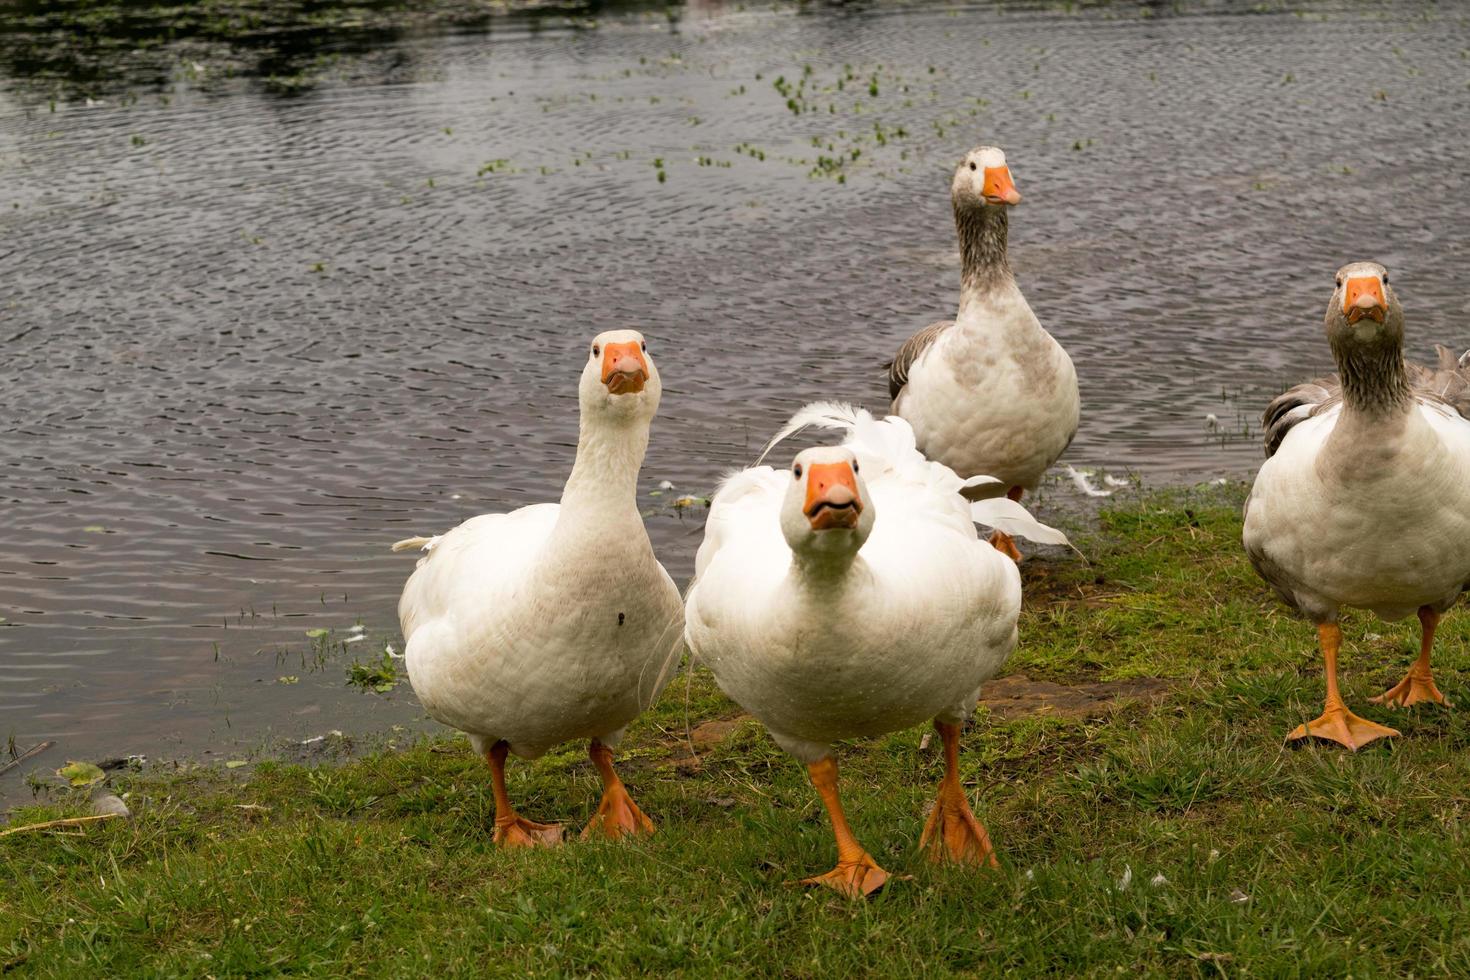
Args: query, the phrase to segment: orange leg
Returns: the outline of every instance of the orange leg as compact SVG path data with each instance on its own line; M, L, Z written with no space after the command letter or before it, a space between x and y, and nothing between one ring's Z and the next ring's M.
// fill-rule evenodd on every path
M947 862L999 867L986 829L973 814L960 782L958 766L958 750L961 726L935 721L934 726L943 739L946 771L939 788L938 798L921 836L920 847L927 850L930 860L938 863Z
M508 848L556 845L561 842L562 829L560 825L535 823L520 816L513 808L506 789L504 773L509 744L503 740L494 744L486 754L486 758L491 768L496 810L494 843Z
M1323 714L1315 720L1299 726L1289 734L1288 739L1295 740L1311 736L1335 741L1355 751L1377 738L1399 736L1400 732L1356 716L1347 709L1340 695L1337 682L1337 657L1341 641L1341 630L1335 623L1325 623L1318 626L1319 639L1326 666L1327 690Z
M1019 564L1022 559L1022 555L1013 538L1009 535L997 530L993 532L989 539L989 543L997 550L1010 557ZM1008 490L1007 495L1010 500L1019 502L1024 492L1024 487L1014 486Z
M597 836L614 839L630 835L647 835L655 832L655 825L635 804L612 765L612 750L595 738L589 744L589 756L602 777L604 791L597 811L582 832L583 840Z
M1006 555L1019 564L1022 559L1022 555L1012 536L1000 531L995 530L987 541L998 551Z
M1452 705L1438 689L1434 682L1430 666L1431 649L1440 614L1427 605L1417 611L1422 627L1421 649L1419 657L1402 681L1381 695L1370 699L1372 703L1384 704L1389 707L1405 707L1424 701L1436 702L1448 707Z
M849 898L865 897L882 887L888 878L887 872L883 870L856 840L846 820L838 792L838 767L835 759L830 756L807 766L810 778L822 800L831 820L838 851L838 862L833 870L825 874L800 880L802 885L821 885L832 889Z

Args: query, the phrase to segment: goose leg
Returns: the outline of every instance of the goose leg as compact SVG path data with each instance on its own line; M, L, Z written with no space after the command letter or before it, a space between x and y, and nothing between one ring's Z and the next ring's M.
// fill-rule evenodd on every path
M582 832L583 840L597 836L614 839L630 835L647 835L655 832L655 825L635 804L612 765L612 750L594 738L589 744L589 756L602 777L604 791L597 811Z
M1337 657L1341 641L1341 632L1336 623L1325 623L1318 626L1319 639L1326 667L1327 692L1323 714L1316 719L1299 726L1289 734L1288 740L1296 740L1312 736L1337 742L1355 751L1377 738L1399 736L1398 731L1362 718L1349 711L1340 695L1337 682Z
M1370 699L1372 703L1384 704L1389 707L1405 707L1424 701L1439 703L1448 707L1452 705L1438 689L1434 681L1430 667L1430 654L1440 614L1427 605L1417 611L1422 627L1421 649L1419 657L1402 681L1381 695Z
M495 743L486 753L486 758L491 768L496 810L494 844L509 848L555 845L561 843L562 829L560 825L535 823L520 816L513 808L506 789L504 773L509 744L503 740Z
M802 879L800 883L804 885L819 885L830 888L849 898L865 897L881 888L888 879L888 875L865 850L853 835L845 817L838 791L838 767L834 758L828 757L808 765L808 772L812 783L821 797L832 824L838 851L838 862L833 870L823 875Z
M1019 564L1022 559L1022 555L1012 536L998 530L993 532L988 540L992 546ZM1025 489L1019 486L1013 486L1007 491L1007 496L1010 500L1019 502Z
M986 829L972 812L960 781L958 767L958 750L961 725L935 721L933 725L943 738L946 771L939 788L937 800L922 833L920 846L927 851L930 860L937 863L949 862L999 867Z

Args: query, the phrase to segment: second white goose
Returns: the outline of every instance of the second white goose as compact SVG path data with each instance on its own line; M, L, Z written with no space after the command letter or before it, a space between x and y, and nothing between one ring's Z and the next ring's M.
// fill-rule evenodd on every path
M558 843L562 828L530 821L516 813L506 790L504 768L508 752L531 760L568 739L589 739L589 754L604 780L603 800L583 836L652 833L654 825L634 803L612 766L612 752L627 725L651 704L666 680L683 631L681 594L654 555L636 501L636 484L661 392L660 378L641 333L626 330L601 333L591 341L579 385L581 420L576 460L559 504L541 504L472 518L440 537L402 540L394 549L422 548L426 553L405 586L399 605L410 683L429 715L466 733L490 765L496 806L495 842L508 847Z
M842 447L804 450L784 471L758 465L726 479L713 500L687 603L686 636L692 652L713 672L723 690L763 722L781 746L803 762L832 819L840 860L831 872L808 880L851 896L869 894L888 878L851 832L838 795L834 740L887 733L932 719L944 742L946 768L935 809L921 840L933 859L988 865L995 861L987 833L970 809L957 767L960 726L975 705L982 682L995 674L1016 643L1022 589L1016 564L977 536L959 476L917 453L909 424L895 417L880 421L847 406L824 404L804 409L781 434L811 423L850 429ZM1019 504L1003 499L974 506L1004 505L1014 530L1023 530Z

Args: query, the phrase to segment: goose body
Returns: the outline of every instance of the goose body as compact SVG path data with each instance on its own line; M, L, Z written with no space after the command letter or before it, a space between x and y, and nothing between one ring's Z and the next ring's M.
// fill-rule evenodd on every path
M1080 420L1080 398L1075 367L1063 347L1043 328L1015 282L1007 258L1008 208L1020 202L1002 152L994 147L980 147L970 152L954 173L952 199L962 258L961 299L956 319L932 324L906 341L890 366L889 387L893 413L911 423L920 451L964 477L987 474L1003 481L1018 499L1022 490L1034 489L1047 469L1062 455L1074 436Z
M1016 644L1021 591L1017 565L978 537L962 498L954 493L954 506L927 510L916 502L914 488L877 479L866 481L876 520L872 534L843 575L813 575L794 559L778 524L780 505L792 480L790 471L762 467L730 479L715 497L689 600L686 629L690 645L729 696L759 719L782 747L807 763L826 756L836 740L885 734L930 720L963 721L974 707L982 682L993 677Z
M835 740L887 733L933 719L952 749L985 681L995 674L1016 644L1022 587L1015 563L978 537L957 475L917 453L909 425L898 417L879 421L860 411L850 413L851 433L843 446L802 451L789 470L760 466L737 473L721 486L714 498L686 608L686 637L692 653L712 671L723 690L761 721L781 746L807 765L833 816L841 860L836 871L813 881L850 893L867 893L887 877L848 835L836 799ZM942 808L947 827L925 834L953 841L948 855L958 860L991 861L988 838L965 804L956 777Z
M615 330L595 338L579 387L582 417L576 461L560 501L474 517L439 537L399 542L425 550L398 603L410 682L428 714L464 732L493 765L498 805L497 841L514 844L553 843L558 830L520 819L502 797L505 753L533 759L565 740L587 739L608 789L595 824L613 835L652 829L612 774L610 754L627 725L650 705L665 682L683 631L681 594L654 555L636 502L636 482L661 388L641 334Z
M1392 706L1444 700L1431 679L1429 656L1438 619L1470 584L1470 423L1457 408L1469 377L1444 351L1437 370L1408 365L1402 360L1403 313L1382 265L1362 261L1341 268L1325 322L1340 374L1295 387L1272 402L1264 417L1268 458L1258 473L1245 507L1242 542L1255 569L1290 605L1316 624L1327 665L1328 695L1324 716L1298 727L1291 737L1320 736L1355 749L1374 739L1399 733L1348 712L1337 689L1336 666L1341 634L1337 622L1342 606L1364 608L1390 621L1417 611L1424 630L1420 658L1402 683L1374 700Z
M514 754L531 760L567 740L597 738L612 747L626 726L653 701L666 678L665 661L680 632L679 590L655 558L636 511L607 523L594 514L569 514L562 504L538 504L509 513L475 516L441 537L411 578L400 602L409 677L425 710L436 720L467 733L484 746L504 739ZM624 539L610 549L608 537Z
M1246 507L1244 540L1257 569L1294 608L1315 619L1335 618L1339 606L1364 608L1388 620L1400 619L1425 605L1447 610L1470 581L1470 424L1446 403L1416 398L1406 413L1390 422L1371 426L1345 418L1342 403L1299 423L1260 469Z

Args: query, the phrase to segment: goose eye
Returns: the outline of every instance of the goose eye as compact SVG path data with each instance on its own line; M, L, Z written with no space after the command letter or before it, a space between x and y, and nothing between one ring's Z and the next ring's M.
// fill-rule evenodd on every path
M852 464L852 469L855 474L860 471L860 467L857 461L854 461L853 466Z
M1340 277L1335 280L1335 284L1337 288L1341 288L1343 283Z
M1382 278L1383 285L1388 285L1389 281L1389 277L1387 273L1385 273Z
M642 351L646 353L648 348L646 341L641 343L641 347Z
M598 345L594 345L592 348L592 355L595 357L600 355L600 349Z
M973 161L969 161L969 169L974 172L977 168L977 164Z
M796 478L801 478L803 469L799 463L793 467L793 473Z

